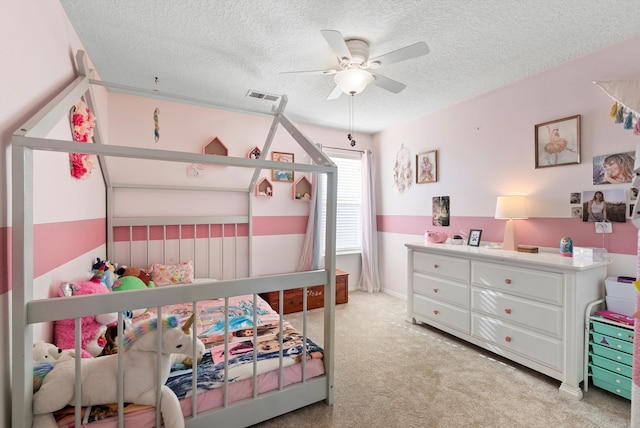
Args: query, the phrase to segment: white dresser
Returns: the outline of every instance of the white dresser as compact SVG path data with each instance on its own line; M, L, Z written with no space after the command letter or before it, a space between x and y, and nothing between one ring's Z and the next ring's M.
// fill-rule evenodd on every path
M571 397L582 398L580 384L583 380L584 355L585 309L589 302L602 298L608 262L590 262L574 263L573 259L554 253L533 254L448 244L415 243L405 244L408 250L408 315L413 323L425 323L561 381L560 392Z

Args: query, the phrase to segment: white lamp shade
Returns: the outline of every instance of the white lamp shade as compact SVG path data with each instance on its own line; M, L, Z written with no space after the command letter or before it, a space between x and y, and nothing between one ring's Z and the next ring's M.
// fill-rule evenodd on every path
M334 76L334 81L344 93L354 95L363 91L369 83L373 82L373 75L365 70L357 68L349 68L351 69L346 69L339 72Z
M512 195L507 196L498 196L497 201L495 215L495 219L528 219L526 201L524 196Z

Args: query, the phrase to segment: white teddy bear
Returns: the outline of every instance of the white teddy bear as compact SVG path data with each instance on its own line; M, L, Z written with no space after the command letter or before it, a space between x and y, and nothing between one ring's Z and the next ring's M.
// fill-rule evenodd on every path
M75 357L75 350L63 350L51 344L41 340L33 344L33 360L35 363L40 362L50 362L55 364Z

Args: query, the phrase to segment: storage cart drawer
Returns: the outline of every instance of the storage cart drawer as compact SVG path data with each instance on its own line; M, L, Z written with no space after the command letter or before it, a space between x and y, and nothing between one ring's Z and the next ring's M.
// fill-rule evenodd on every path
M589 353L590 356L594 365L630 378L632 377L632 367L618 362L617 361L608 359L597 355L593 353Z
M633 354L633 343L623 340L608 336L603 335L595 332L591 332L593 342L600 345L609 347L629 354Z
M592 377L593 384L598 387L623 397L627 399L631 400L631 390L623 388L621 386L607 382L597 377Z
M633 342L634 336L634 332L633 330L604 323L595 321L591 321L592 330L598 333L608 336L631 342Z
M609 385L615 389L620 389L621 392L613 391L608 388L602 388L625 396L622 391L628 391L628 398L630 399L631 395L630 393L632 385L631 379L609 371L589 363L592 373L592 378L596 386L600 386L596 383L601 381Z
M594 354L610 359L629 366L632 366L633 362L633 355L623 352L617 350L609 347L596 344L597 343L590 342L591 348Z

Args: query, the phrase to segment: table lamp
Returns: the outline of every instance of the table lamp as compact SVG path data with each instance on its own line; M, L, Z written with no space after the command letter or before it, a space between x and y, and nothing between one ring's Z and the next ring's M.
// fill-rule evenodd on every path
M517 237L514 219L528 219L525 196L512 195L507 196L499 196L497 200L495 216L496 219L507 219L505 229L502 250L517 250Z

